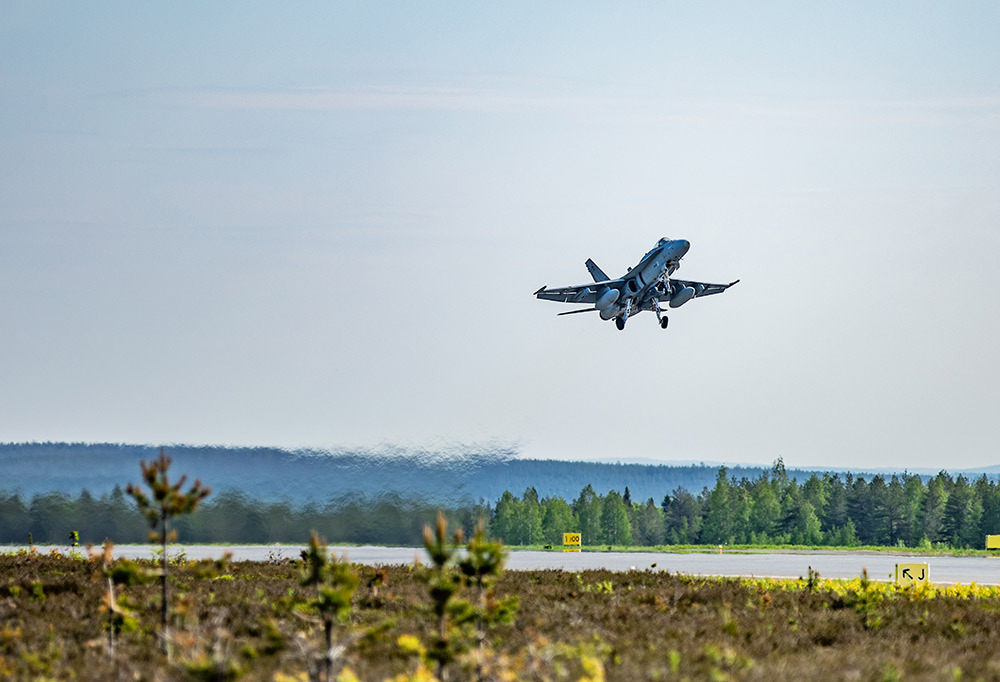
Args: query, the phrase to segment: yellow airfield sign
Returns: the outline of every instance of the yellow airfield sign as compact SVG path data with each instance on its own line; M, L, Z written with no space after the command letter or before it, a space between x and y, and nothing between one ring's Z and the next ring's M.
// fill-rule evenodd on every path
M1000 535L986 535L986 549L1000 549Z
M564 533L563 540L564 548L564 552L579 552L581 547L581 533Z
M929 577L929 564L925 563L903 563L895 565L895 584L902 586L906 586L922 584L927 584L930 582Z

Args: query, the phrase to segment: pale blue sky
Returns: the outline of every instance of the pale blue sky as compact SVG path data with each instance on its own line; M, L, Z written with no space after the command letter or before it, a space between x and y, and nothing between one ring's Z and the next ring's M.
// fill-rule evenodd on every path
M790 465L969 467L1000 463L996 439L1000 370L994 348L1000 325L1000 7L994 3L653 3L627 6L508 2L498 6L421 3L171 4L6 2L0 8L0 375L0 441L67 440L313 446L517 442L526 456L769 462L781 454ZM744 280L729 293L678 309L664 334L649 315L635 317L624 334L590 316L554 317L565 308L531 298L535 288L586 282L585 258L618 275L664 235L693 242L680 276L711 281Z

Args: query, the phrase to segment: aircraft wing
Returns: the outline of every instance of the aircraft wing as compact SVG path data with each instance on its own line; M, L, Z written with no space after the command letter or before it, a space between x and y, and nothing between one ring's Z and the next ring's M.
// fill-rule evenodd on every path
M740 281L739 279L727 284L718 284L697 282L671 278L670 280L672 284L676 283L682 287L690 287L695 289L695 298L717 294L725 291Z
M551 288L543 287L535 292L535 296L539 299L570 303L587 303L592 304L596 302L598 289L608 284L603 282L596 284L582 285L565 287Z

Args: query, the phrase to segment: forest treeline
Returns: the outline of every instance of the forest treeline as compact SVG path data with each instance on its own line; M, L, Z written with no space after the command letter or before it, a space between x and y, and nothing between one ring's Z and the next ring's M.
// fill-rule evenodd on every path
M236 492L229 491L210 496L200 504L196 512L170 521L180 543L304 543L313 529L331 542L342 543L400 545L419 545L424 527L433 523L440 507L419 499L408 499L388 494L377 498L342 497L321 505L310 503L295 506L287 502L262 502ZM0 492L0 543L23 545L30 541L41 544L67 545L70 532L77 531L80 543L101 544L107 537L117 543L147 543L150 526L138 511L134 500L117 486L109 493L94 497L87 490L74 497L60 492L39 493L26 500L17 493ZM451 525L462 527L470 537L479 518L489 518L490 508L478 504L442 509Z
M801 484L789 476L780 458L770 470L752 479L729 477L726 467L719 467L714 487L696 495L680 487L657 501L650 497L644 502L633 500L627 487L623 494L613 490L601 496L589 485L571 502L555 497L540 499L531 487L520 498L506 491L497 503L492 518L492 533L510 544L561 543L563 531L581 532L584 544L656 546L666 544L748 544L928 546L941 543L956 548L983 548L985 535L1000 533L1000 485L984 476L971 482L962 475L954 477L943 471L925 483L918 475L873 476L868 480L850 473L813 475Z
M781 460L754 478L731 476L725 466L718 469L714 485L695 493L679 487L657 499L634 500L629 487L600 494L589 484L570 501L555 495L540 497L533 486L519 496L505 491L495 503L463 504L444 509L450 522L471 533L481 518L493 535L512 545L561 544L563 532L581 532L585 545L743 544L860 545L982 547L985 534L1000 533L1000 485L984 476L971 480L943 472L925 481L917 475L871 476L814 474L801 483L788 474ZM418 545L423 527L433 520L439 506L423 499L387 494L376 496L344 496L322 504L263 501L232 491L210 496L194 514L176 520L179 542L218 542L235 543L302 542L313 528L333 542ZM101 543L106 537L120 543L145 543L149 529L130 498L118 487L97 497L85 491L75 496L55 492L34 494L28 499L15 492L0 492L0 543L36 543L65 544L71 531L77 531L82 542Z

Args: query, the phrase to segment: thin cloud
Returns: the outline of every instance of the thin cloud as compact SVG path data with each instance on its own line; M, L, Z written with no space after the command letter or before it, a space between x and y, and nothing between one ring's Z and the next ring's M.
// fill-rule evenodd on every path
M202 107L236 109L264 109L302 111L317 110L407 110L477 112L504 112L509 113L539 111L567 105L567 98L541 96L484 89L467 88L369 86L355 89L341 89L321 87L310 88L249 90L239 89L218 89L189 92L179 96L189 104Z
M556 113L566 115L603 118L608 117L655 124L672 123L704 124L713 121L730 121L840 123L940 124L961 119L991 130L1000 127L1000 96L880 99L827 97L763 97L696 93L640 92L566 92L557 90L507 89L485 87L368 85L352 88L333 87L164 89L105 92L101 96L149 99L162 105L228 110L321 111L411 111L495 114Z

